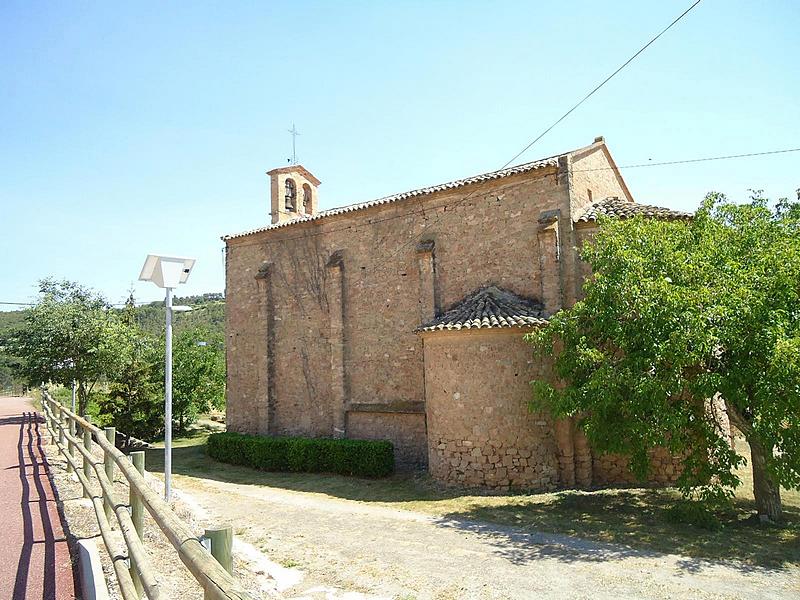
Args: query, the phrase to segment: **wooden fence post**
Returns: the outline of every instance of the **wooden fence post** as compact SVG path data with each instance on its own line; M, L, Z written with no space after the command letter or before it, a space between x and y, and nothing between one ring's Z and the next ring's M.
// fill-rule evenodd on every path
M131 519L137 534L140 540L144 541L144 522L143 524L144 511L143 504L140 496L136 491L133 485L129 486L129 503L131 507ZM129 457L134 466L143 478L145 474L145 451L136 451L130 453ZM143 589L142 583L135 565L131 564L131 576L136 590L140 597L142 593Z
M51 444L52 442L52 431L51 422L49 414L49 407L48 402L46 397L42 394L41 398L42 408L45 417L45 421L47 426L50 431L51 435Z
M68 421L69 427L68 426L70 436L75 437L76 433L76 424L73 418L67 417ZM71 458L75 457L76 450L75 445L70 440L68 443L68 451ZM68 468L68 472L72 470L71 464Z
M62 425L67 431L71 436L74 435L74 431L75 425L73 419L68 415L64 414ZM67 439L66 441L67 451L70 457L74 457L74 450L72 442ZM67 460L67 472L70 473L73 471L71 464ZM62 439L62 444L64 443Z
M227 572L233 574L233 527L223 527L219 529L206 529L205 535L211 542L211 554L217 561Z
M114 477L114 464L113 457L110 453L103 451L105 473L113 489ZM104 430L106 439L112 444L115 444L115 440L116 434L115 427L105 427ZM107 519L111 520L114 513L110 498L104 498L104 506Z
M203 536L209 541L211 554L229 574L232 574L232 545L233 535L231 526L226 528L212 529L206 529ZM208 591L204 591L204 600L211 600L212 598Z
M83 446L87 451L91 452L92 446L91 430L85 426L83 429ZM91 472L92 467L88 458L84 455L83 460L83 473L87 480L90 480ZM90 493L88 489L84 489L84 498L90 498ZM84 417L87 422L91 422L88 415Z
M58 429L59 431L58 439L61 446L63 448L66 442L66 430L69 419L64 413L59 405L57 405L58 414L57 419L60 426ZM72 466L67 460L66 469L67 473L71 473L73 471Z
M232 574L233 570L232 559L232 548L233 536L232 527L214 529L206 529L203 536L211 541L211 554L228 573Z

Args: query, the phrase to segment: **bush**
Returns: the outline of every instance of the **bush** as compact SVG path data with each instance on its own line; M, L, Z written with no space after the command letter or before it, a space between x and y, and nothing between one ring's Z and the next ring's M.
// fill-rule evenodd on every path
M210 434L207 444L207 452L210 457L221 462L246 466L265 471L324 472L367 477L382 477L390 474L395 466L392 442L383 441L319 438L253 436L230 432Z
M666 514L668 522L679 524L688 524L693 526L711 531L716 531L721 527L721 523L714 511L701 502L689 500L680 500L668 509Z

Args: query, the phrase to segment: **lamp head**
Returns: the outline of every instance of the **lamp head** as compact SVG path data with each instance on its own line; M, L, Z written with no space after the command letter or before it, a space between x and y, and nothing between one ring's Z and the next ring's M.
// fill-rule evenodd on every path
M148 255L141 271L139 278L140 281L151 281L159 287L173 289L186 282L195 263L195 259L191 258L154 255Z

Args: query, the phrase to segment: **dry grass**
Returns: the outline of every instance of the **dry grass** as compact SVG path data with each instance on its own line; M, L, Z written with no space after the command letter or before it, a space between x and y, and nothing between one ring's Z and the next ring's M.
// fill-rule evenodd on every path
M735 499L736 512L720 515L721 526L713 531L687 524L675 523L668 510L681 495L673 489L625 489L505 495L474 495L440 488L424 475L398 475L378 480L362 479L325 474L271 473L219 463L207 457L204 450L207 431L197 429L190 436L175 440L173 467L175 472L188 476L242 484L260 485L388 506L420 512L448 519L468 519L576 536L593 540L626 544L635 548L672 553L713 560L735 560L760 567L777 567L800 564L800 492L784 490L783 498L786 523L780 527L761 524L753 516L752 479L748 470L738 473L743 481ZM148 470L160 471L163 461L160 450L148 451Z

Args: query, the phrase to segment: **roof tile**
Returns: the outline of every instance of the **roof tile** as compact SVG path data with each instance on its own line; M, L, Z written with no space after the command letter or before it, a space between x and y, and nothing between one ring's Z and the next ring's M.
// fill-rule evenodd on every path
M518 327L523 328L546 325L548 321L543 315L544 307L537 301L521 297L507 290L494 286L488 286L473 292L437 318L417 328L416 332L429 332L447 330L506 328Z
M640 204L617 198L608 198L592 204L575 222L596 222L600 216L623 218L629 218L640 215L651 218L674 220L683 220L693 218L691 213L650 205Z

